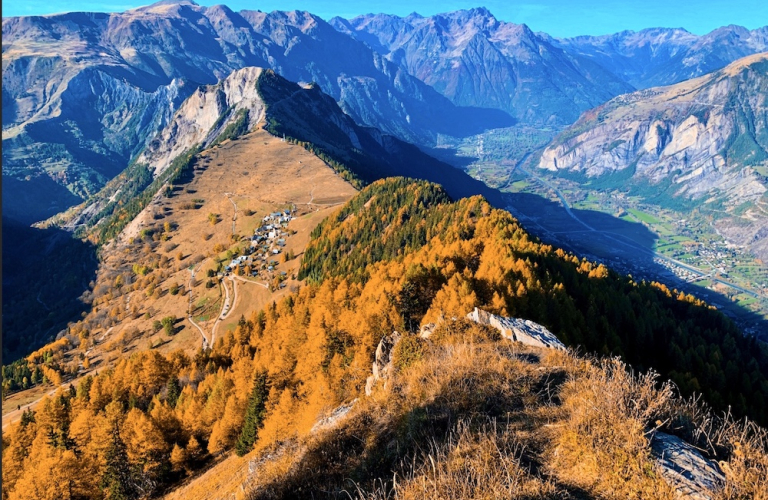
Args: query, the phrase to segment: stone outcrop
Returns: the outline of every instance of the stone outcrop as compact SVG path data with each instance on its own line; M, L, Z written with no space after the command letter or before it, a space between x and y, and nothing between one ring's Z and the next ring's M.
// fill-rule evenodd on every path
M724 484L725 478L716 463L703 457L696 448L677 437L656 431L653 436L651 442L652 452L664 478L676 491L678 498L697 500L711 500L715 491Z
M425 339L429 338L433 333L435 328L436 328L436 324L434 323L429 323L424 325L420 328L419 337Z
M491 314L475 307L474 311L468 314L467 318L478 323L488 325L497 329L504 338L527 345L537 347L541 347L564 350L565 346L554 334L541 325L532 321L516 318L508 318Z
M402 336L395 330L392 334L383 337L376 349L374 361L372 367L372 375L367 378L365 392L368 397L372 394L374 386L378 380L385 378L391 373L393 364L392 361L392 352L395 346Z
M342 404L325 417L320 419L311 429L310 433L314 433L320 430L332 427L345 418L354 407L358 400L359 399L355 399L350 402Z
M217 84L199 88L180 107L169 124L152 140L137 161L149 165L157 175L167 168L176 157L196 145L206 146L212 143L226 128L231 123L236 120L240 111L247 111L248 129L250 129L263 118L265 111L264 103L258 94L257 81L263 70L256 67L248 67L235 71Z

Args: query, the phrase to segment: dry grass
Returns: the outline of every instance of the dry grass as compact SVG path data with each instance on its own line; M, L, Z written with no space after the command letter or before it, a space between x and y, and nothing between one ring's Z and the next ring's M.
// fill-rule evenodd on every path
M669 384L660 384L654 374L634 374L618 360L593 361L564 351L539 350L492 339L491 331L459 321L446 323L438 336L424 344L421 358L394 373L385 387L379 387L370 398L361 398L344 419L313 434L293 437L256 451L240 463L235 478L248 477L242 490L231 483L222 490L222 478L233 472L230 458L171 497L186 498L212 491L231 497L255 500L302 498L421 499L566 499L618 498L666 499L676 496L659 472L651 455L649 432L657 427L682 437L697 446L709 441L709 457L719 458L727 479L724 489L712 493L715 500L766 499L768 462L766 432L750 423L714 418L699 402L679 400Z
M394 478L390 489L384 483L369 493L359 489L355 492L362 498L376 500L457 499L546 498L561 493L553 483L535 475L521 461L526 446L518 441L513 433L503 432L494 420L476 429L468 423L460 422L444 442L432 441L427 452L422 453L409 464L400 468L407 471L406 477Z
M614 358L597 364L589 363L572 375L562 388L561 397L568 416L554 432L554 448L549 459L552 472L564 481L598 493L604 498L673 498L673 491L656 471L650 452L650 444L646 431L662 413L672 397L672 389L668 383L658 387L656 374L632 375L624 364Z

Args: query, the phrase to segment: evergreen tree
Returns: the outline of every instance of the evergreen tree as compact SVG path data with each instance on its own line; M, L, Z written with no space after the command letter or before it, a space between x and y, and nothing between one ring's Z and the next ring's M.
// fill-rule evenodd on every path
M238 456L244 456L247 452L251 450L257 438L258 432L262 425L266 412L266 402L269 392L269 386L266 371L257 371L255 378L254 385L250 396L241 434L236 444L235 449Z
M175 408L180 394L181 394L181 388L179 383L178 378L172 376L168 383L166 401L171 408Z
M26 409L22 414L20 423L22 427L25 427L31 423L35 423L36 422L35 417L35 413L30 409Z
M121 437L116 422L112 428L110 445L106 453L106 466L101 481L101 485L105 492L105 498L109 500L126 500L137 498L139 493L136 487L130 462L129 461L125 444Z

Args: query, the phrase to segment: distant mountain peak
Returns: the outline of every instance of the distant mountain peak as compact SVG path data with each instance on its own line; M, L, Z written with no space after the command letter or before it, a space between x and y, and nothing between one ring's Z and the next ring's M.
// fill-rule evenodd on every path
M495 16L485 7L477 7L469 9L465 9L434 15L433 18L440 18L465 21L483 22L495 24L499 23Z
M160 1L144 6L129 10L128 12L150 12L163 13L169 11L177 11L185 7L196 9L204 8L192 0L160 0Z
M192 0L161 0L148 6L149 7L168 5L184 5L199 6L199 4Z

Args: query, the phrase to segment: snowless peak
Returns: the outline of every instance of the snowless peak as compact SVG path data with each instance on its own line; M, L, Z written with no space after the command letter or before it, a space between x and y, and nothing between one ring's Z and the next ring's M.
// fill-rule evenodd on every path
M473 22L488 23L494 24L498 22L492 13L486 7L478 7L467 10L460 10L439 15L434 17L444 17L458 20L473 21Z
M125 12L144 13L167 14L171 12L178 12L183 8L201 9L200 5L192 0L161 0L150 5L139 7Z
M200 6L192 0L161 0L148 6L151 7L167 5L183 5Z
M495 18L491 12L485 7L477 7L469 10L468 12L473 15L476 16L487 18Z

